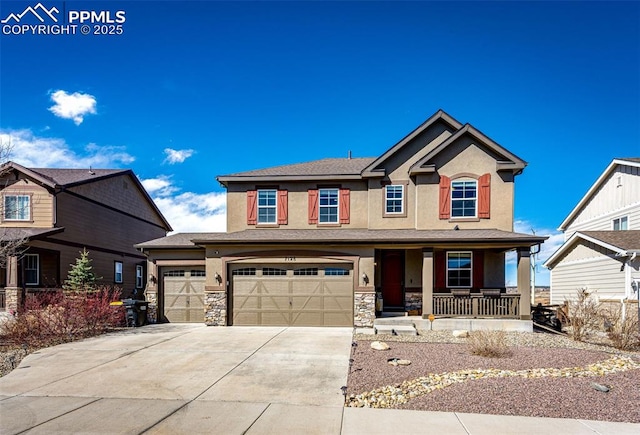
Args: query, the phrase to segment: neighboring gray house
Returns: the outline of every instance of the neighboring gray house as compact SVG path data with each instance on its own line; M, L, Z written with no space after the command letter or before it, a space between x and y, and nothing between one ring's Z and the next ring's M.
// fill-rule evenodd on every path
M551 270L551 304L559 304L573 297L578 289L585 288L594 293L599 300L637 299L632 285L634 281L640 281L640 191L640 158L620 158L613 160L558 228L565 233L565 243L543 264Z

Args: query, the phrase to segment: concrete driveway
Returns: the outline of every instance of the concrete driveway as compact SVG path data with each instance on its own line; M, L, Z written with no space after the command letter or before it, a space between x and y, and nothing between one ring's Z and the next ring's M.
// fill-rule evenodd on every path
M224 434L301 432L313 433L313 427L318 427L317 433L340 433L343 407L342 385L346 385L352 334L351 328L324 328L242 327L217 328L200 325L154 325L41 350L25 358L19 368L0 380L0 432L17 433L30 429L29 433L220 433Z

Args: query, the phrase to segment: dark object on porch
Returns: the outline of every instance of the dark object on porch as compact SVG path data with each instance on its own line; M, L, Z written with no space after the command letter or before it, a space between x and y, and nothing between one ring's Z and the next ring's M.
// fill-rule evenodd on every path
M543 305L539 302L536 307L532 309L532 318L534 325L542 327L545 329L551 329L558 332L562 331L562 323L559 318L559 314L561 311L561 307L554 305Z
M126 320L127 326L134 326L138 327L143 326L147 324L147 316L148 302L132 299L124 299L122 302L125 307L126 311Z
M455 297L470 297L470 289L451 289L451 294Z
M484 298L500 298L501 296L501 290L499 289L481 289L481 292Z

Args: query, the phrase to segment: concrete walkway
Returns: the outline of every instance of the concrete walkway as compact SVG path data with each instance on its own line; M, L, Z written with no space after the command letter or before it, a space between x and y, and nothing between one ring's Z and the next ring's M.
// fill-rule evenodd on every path
M218 328L195 325L150 325L110 335L41 350L25 358L17 369L0 380L0 434L22 433L168 434L195 433L220 434L413 434L417 433L476 434L538 434L542 433L585 434L640 434L640 425L573 420L411 411L344 408L341 387L346 385L352 330L345 328L261 328L241 327Z

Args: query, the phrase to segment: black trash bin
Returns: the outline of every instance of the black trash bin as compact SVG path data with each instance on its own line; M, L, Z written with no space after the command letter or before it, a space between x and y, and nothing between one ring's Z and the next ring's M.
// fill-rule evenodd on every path
M124 306L126 310L126 320L127 326L134 326L138 327L143 326L147 324L147 316L148 302L134 299L124 299L122 301Z

